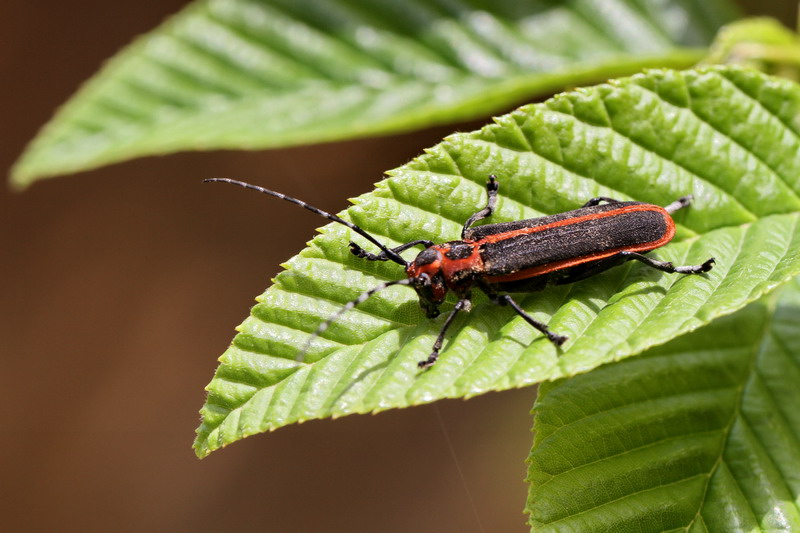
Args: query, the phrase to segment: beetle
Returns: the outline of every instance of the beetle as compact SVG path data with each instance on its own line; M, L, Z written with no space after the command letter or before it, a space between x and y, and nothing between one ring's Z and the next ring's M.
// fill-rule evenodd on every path
M440 313L439 308L451 290L458 300L444 322L427 359L418 363L419 368L430 368L437 360L448 328L460 311L470 311L474 287L481 290L496 304L510 307L556 346L561 346L568 338L551 331L547 325L531 317L508 293L539 291L550 285L562 285L582 280L633 259L666 273L698 274L710 271L715 262L713 256L700 265L678 266L643 255L670 242L676 231L671 214L691 204L692 196L684 196L665 207L634 201L622 201L607 197L594 197L578 209L553 215L509 222L472 226L493 214L500 184L493 174L487 181L487 205L468 219L463 226L460 239L439 244L423 239L415 240L391 249L357 225L299 200L265 188L226 178L210 178L204 182L224 182L261 192L293 203L332 221L342 224L364 237L380 249L380 253L371 253L352 241L348 244L353 254L368 261L392 261L405 267L406 279L385 282L359 295L322 323L310 337L297 359L303 356L314 339L339 317L377 292L394 285L406 285L414 288L427 318L436 318ZM425 247L411 263L400 256L401 252L417 246Z

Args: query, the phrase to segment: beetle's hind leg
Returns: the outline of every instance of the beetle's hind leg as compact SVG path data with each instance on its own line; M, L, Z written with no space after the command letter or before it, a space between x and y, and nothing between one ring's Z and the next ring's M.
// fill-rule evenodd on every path
M488 217L493 213L497 198L497 194L499 186L496 176L490 174L487 184L487 204L485 208L475 213L467 220L462 229L461 235L461 239L465 241L467 232L471 225L478 221Z
M671 214L683 208L690 206L693 200L693 195L688 195L682 197L668 205L664 207L667 212Z
M715 258L710 258L700 265L680 266L675 266L670 262L659 261L638 253L634 252L623 251L618 254L618 257L622 257L626 260L637 260L653 268L669 273L694 274L704 273L710 271L715 263Z
M681 209L689 206L693 200L693 195L688 195L682 197L663 208L671 214ZM582 207L583 208L596 206L603 202L610 203L618 203L621 201L608 197L595 197L586 202Z

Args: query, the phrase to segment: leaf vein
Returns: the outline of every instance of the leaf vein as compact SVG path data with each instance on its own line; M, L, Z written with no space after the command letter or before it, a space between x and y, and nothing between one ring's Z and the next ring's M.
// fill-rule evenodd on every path
M647 147L631 137L620 131L612 126L598 126L582 119L574 115L559 111L548 109L548 112L571 118L591 128L598 128L607 129L625 139L647 153L653 155L661 160L674 165L684 171L689 175L726 194L730 200L756 220L760 217L744 206L733 192L713 182L712 180L693 171L680 162L671 159ZM596 182L601 183L599 179L588 177L586 178Z
M566 519L569 519L595 511L604 507L609 506L629 498L668 487L675 486L694 479L708 476L708 474L702 473L697 474L668 483L662 484L621 496L620 497L591 507L565 517L560 518L550 522L546 522L545 525L550 525L562 522Z
M686 433L656 440L631 448L584 463L573 466L565 470L552 474L548 480L537 486L537 490L540 490L557 478L570 473L602 462L616 459L663 444L682 440L691 437L695 437L713 434L723 432L725 428L716 428L716 429ZM559 427L557 431L549 436L544 440L536 445L540 446L563 429L571 425L572 423ZM636 493L626 494L625 497L635 495ZM588 418L595 415L591 415L583 418ZM635 420L631 422L635 424Z
M697 113L694 108L690 107L686 108L675 106L665 100L655 91L647 87L639 85L638 87L645 91L650 93L659 99L663 104L685 110L690 112L697 120L722 136L728 141L738 147L764 165L776 179L786 185L792 195L796 200L800 201L800 196L786 177L764 159L739 141L723 131Z

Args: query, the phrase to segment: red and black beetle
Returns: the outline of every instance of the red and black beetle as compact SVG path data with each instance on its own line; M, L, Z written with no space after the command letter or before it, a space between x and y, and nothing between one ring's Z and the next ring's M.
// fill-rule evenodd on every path
M340 316L377 292L393 285L410 285L416 290L421 305L430 319L436 317L447 293L452 290L459 299L443 325L428 358L418 364L426 369L436 362L447 330L458 312L471 310L471 289L479 288L499 305L507 305L558 347L568 338L554 333L547 326L528 315L508 293L538 291L549 285L567 284L592 276L631 259L668 273L697 274L709 271L715 262L713 257L696 266L677 266L642 255L666 244L674 237L675 226L670 214L691 204L691 196L683 197L665 207L640 202L622 201L604 197L593 198L577 210L537 218L471 227L474 223L491 215L495 206L499 184L495 176L490 176L487 185L488 201L486 207L472 215L463 226L460 240L437 244L427 240L416 240L390 249L358 226L299 200L271 190L234 180L219 178L204 180L210 182L226 182L261 192L294 203L328 219L347 226L380 248L380 253L372 254L350 241L351 253L370 261L393 261L405 267L407 279L387 282L361 294L320 325L310 338L309 343ZM402 251L419 245L425 246L411 263L399 256Z

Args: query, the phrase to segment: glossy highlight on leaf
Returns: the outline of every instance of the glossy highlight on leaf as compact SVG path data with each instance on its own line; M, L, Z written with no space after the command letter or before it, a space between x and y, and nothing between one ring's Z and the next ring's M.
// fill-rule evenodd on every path
M447 398L464 397L571 376L647 350L736 311L800 273L800 86L739 68L714 68L697 71L657 71L561 95L543 103L525 106L477 132L455 134L389 176L342 214L391 245L422 238L440 242L458 238L462 223L485 203L485 181L490 172L499 176L500 195L492 223L573 210L595 195L637 200L664 205L685 194L694 194L694 206L677 214L678 237L653 255L676 264L697 264L714 255L718 264L706 275L688 277L664 274L637 264L627 264L582 282L521 295L520 303L534 317L570 338L560 351L509 309L499 308L479 296L472 312L458 319L446 341L439 363L422 373L416 363L426 358L443 319L424 319L412 288L393 286L342 317L314 343L301 364L294 358L318 324L364 290L404 275L400 265L365 261L350 254L347 241L370 245L341 225L326 225L308 247L291 259L245 320L209 386L195 447L199 456L249 435L314 418L373 412Z
M255 149L303 144L402 131L485 115L538 95L633 73L650 66L685 68L700 60L719 27L736 14L727 0L684 0L667 4L656 0L576 0L572 1L504 0L477 3L455 0L433 2L388 0L199 0L118 54L57 113L19 160L12 172L12 184L23 187L38 179L96 167L141 156L202 149Z
M800 531L800 331L800 282L796 279L775 298L766 299L635 358L598 368L593 373L541 386L534 412L535 441L529 460L530 495L527 507L533 532L581 531L585 533L634 530L644 533L670 531Z

